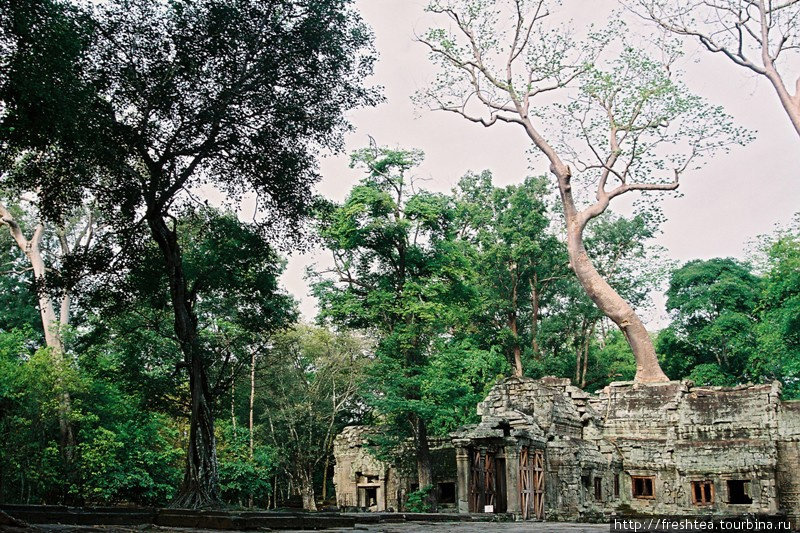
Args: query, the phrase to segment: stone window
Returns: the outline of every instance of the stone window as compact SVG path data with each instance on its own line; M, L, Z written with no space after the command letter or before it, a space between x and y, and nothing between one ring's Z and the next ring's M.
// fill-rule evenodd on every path
M707 480L701 481L692 481L691 484L692 488L691 492L692 496L692 503L695 505L709 505L713 503L714 497L714 486L712 482Z
M377 487L360 487L360 507L371 507L377 505Z
M749 480L735 480L727 480L728 498L728 503L733 504L751 504L753 501L749 494L749 487L750 483Z
M632 494L633 498L642 499L655 499L655 478L652 476L631 476L632 486Z
M596 501L603 501L602 494L602 478L598 477L594 477L594 497Z
M456 487L454 482L445 482L443 483L438 483L437 490L438 490L437 499L438 503L445 504L456 504Z
M620 478L618 473L616 473L615 475L614 473L613 484L613 490L614 498L617 499L620 497Z

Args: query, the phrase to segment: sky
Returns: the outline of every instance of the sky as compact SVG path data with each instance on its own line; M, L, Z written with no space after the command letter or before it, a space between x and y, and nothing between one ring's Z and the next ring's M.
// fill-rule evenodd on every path
M800 209L800 142L768 81L688 43L684 80L692 91L725 108L740 125L756 132L756 140L744 147L736 147L728 154L718 155L701 170L687 174L680 185L681 197L663 200L666 221L656 241L676 262L717 257L746 258L750 242L760 235L771 233L777 224L787 224ZM382 146L423 149L427 157L416 173L429 190L448 192L467 171L492 170L496 186L522 182L525 176L544 173L543 156L529 157L530 142L518 125L500 125L489 128L467 122L457 115L420 109L413 104L410 97L434 78L436 72L423 45L413 39L430 25L430 16L424 12L425 2L417 0L356 0L354 4L373 31L379 58L370 84L383 86L386 102L376 107L353 111L348 117L354 128L347 136L345 153L323 157L321 164L322 179L316 191L336 201L343 201L351 187L362 177L358 170L348 168L348 152L368 145L370 135ZM309 294L304 276L306 267L315 264L324 269L332 263L323 250L291 255L281 282L299 301L303 318L312 321L316 314L316 302ZM614 10L619 8L616 0L563 0L563 11L578 29L592 23L602 26L615 17ZM663 296L655 295L656 310L644 319L652 329L666 324ZM648 31L634 23L633 31Z

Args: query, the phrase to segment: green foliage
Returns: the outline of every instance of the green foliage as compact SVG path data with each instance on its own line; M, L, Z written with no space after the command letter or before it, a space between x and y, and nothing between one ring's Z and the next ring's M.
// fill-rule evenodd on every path
M763 379L779 379L784 385L784 393L787 398L796 399L800 398L800 229L796 226L787 232L779 233L766 245L767 269L762 282L763 289L759 306L760 322L757 326L759 350L751 359L752 372Z
M0 333L0 439L3 443L0 464L5 482L0 488L0 496L5 501L57 503L65 500L97 504L128 501L144 504L163 504L170 498L181 475L180 461L184 455L177 445L177 430L169 419L141 408L141 398L124 393L115 382L104 379L92 365L57 367L48 349L31 352L31 338L24 332ZM60 391L67 389L73 398L72 422L78 429L78 444L74 452L73 471L65 471L65 463L58 442L58 408Z
M673 315L673 323L659 334L657 345L662 356L665 371L673 378L689 378L700 384L715 385L730 385L747 381L760 382L778 380L783 384L785 398L797 398L800 394L800 256L800 233L794 227L764 239L762 243L762 275L753 272L750 266L728 259L714 259L706 261L692 261L675 271L669 288L667 304Z
M459 376L446 362L454 358L445 342L439 342L441 334L461 323L468 315L475 289L468 284L471 258L468 244L457 239L456 209L452 197L417 189L409 173L421 161L422 153L412 150L393 150L374 146L353 153L352 164L364 169L366 176L350 193L343 205L333 207L322 216L320 233L336 262L336 277L317 277L313 288L320 302L320 319L351 327L368 329L377 339L375 364L371 368L365 396L384 424L380 441L386 450L413 434L427 433L430 423L436 419L433 429L437 434L459 424L466 411L465 405L452 406L431 401L469 390L476 392L484 390L485 382L474 382L474 375ZM497 362L477 363L497 369Z
M667 309L671 311L675 319L666 330L660 334L657 345L660 352L670 355L664 358L664 371L674 379L684 377L698 365L716 365L719 376L706 378L718 381L748 380L753 378L749 368L749 357L756 349L755 327L757 319L756 310L760 293L760 280L752 274L748 266L731 259L713 259L706 261L690 261L673 273L667 293ZM700 376L710 376L708 368L700 371Z
M527 351L529 357L540 358L539 329L542 313L556 296L554 289L558 280L568 276L566 251L565 247L550 230L552 213L551 198L547 195L548 185L545 178L528 178L522 184L500 188L492 186L492 175L487 170L479 175L468 174L461 179L458 187L454 192L461 238L473 248L471 257L473 273L472 282L477 292L470 318L479 333L476 339L484 349L498 348L505 352L510 364L515 365L515 354Z
M703 363L693 367L686 379L693 381L696 385L705 386L731 386L736 384L736 377L723 373L718 364Z
M460 338L456 339L437 339L432 350L429 364L425 370L421 389L423 402L431 407L428 414L430 422L429 428L432 435L444 437L462 425L479 421L475 406L484 399L497 380L510 374L509 363L499 347L488 350L478 348L472 338Z
M423 513L433 511L433 506L430 499L430 496L434 488L434 485L427 485L418 490L408 494L406 503L405 504L405 509L410 512Z
M236 502L240 505L251 497L262 502L267 500L272 487L269 480L275 472L277 451L272 447L261 444L254 446L251 457L249 445L249 433L247 429L237 425L235 430L230 422L226 420L220 420L216 428L220 437L218 451L220 486L224 500L230 502Z
M326 328L298 325L272 336L269 351L257 363L255 376L258 388L255 400L256 437L271 443L274 453L274 468L283 479L292 478L305 489L316 490L322 478L328 475L326 467L332 463L333 439L345 425L358 422L363 415L363 407L358 395L371 362L366 352L369 343L364 339L348 331L335 332Z

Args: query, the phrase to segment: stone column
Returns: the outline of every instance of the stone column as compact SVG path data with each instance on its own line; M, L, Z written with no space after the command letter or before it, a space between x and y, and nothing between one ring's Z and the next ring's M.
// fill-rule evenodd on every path
M520 473L519 469L520 453L516 445L508 445L504 446L506 473L507 512L517 515L522 513L520 497Z
M456 450L457 476L457 507L459 513L469 513L469 481L470 467L469 448L458 446Z
M376 502L378 511L385 511L387 506L386 503L386 478L379 479L380 486L376 489Z

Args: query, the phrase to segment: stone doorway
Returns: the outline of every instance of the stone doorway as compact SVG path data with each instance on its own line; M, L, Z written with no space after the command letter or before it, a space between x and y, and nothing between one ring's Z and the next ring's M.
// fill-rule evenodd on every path
M504 458L498 458L494 452L487 450L472 449L470 453L469 504L469 512L482 513L486 512L486 506L492 506L492 512L506 512L505 462Z
M520 451L520 502L522 517L524 519L534 518L544 520L544 455L542 450L532 449L527 446L523 446Z

